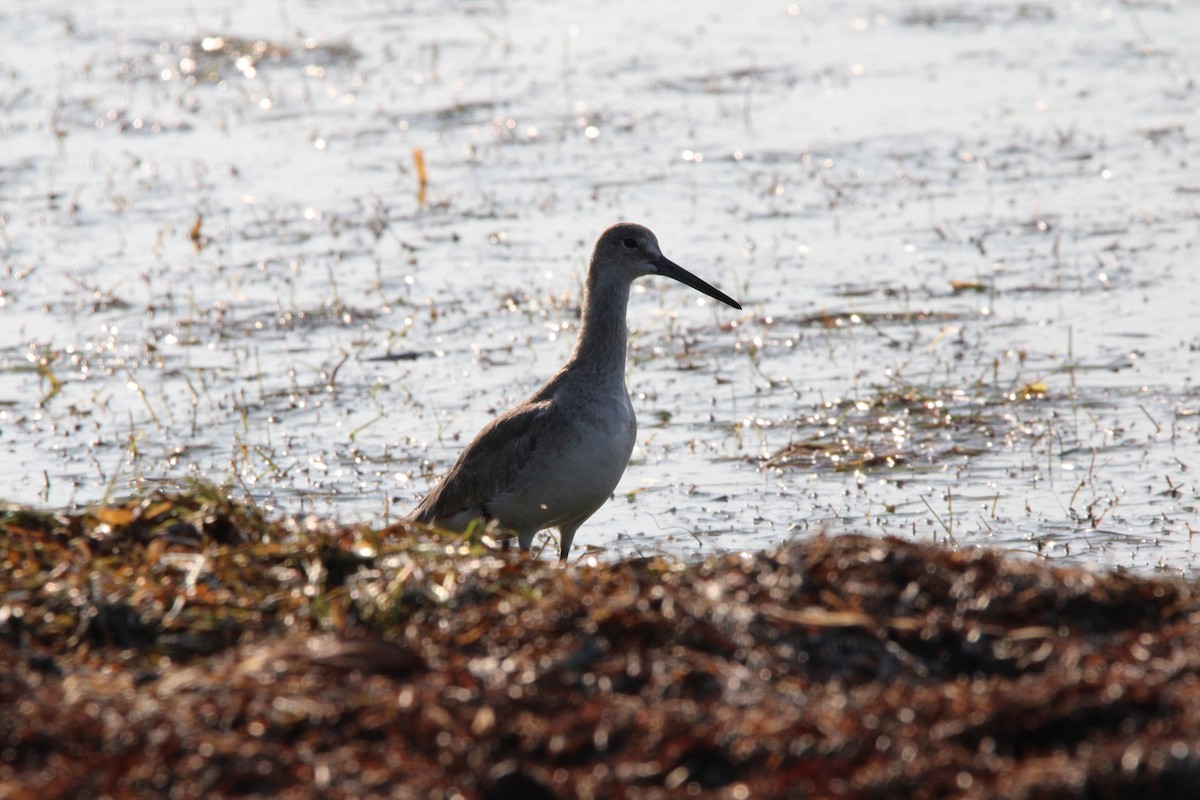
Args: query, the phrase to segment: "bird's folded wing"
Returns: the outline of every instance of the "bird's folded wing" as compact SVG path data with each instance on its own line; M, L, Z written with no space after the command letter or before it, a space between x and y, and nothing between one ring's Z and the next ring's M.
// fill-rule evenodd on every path
M489 518L488 504L493 498L513 488L537 447L539 435L550 412L550 402L521 404L492 420L467 446L455 464L434 489L409 516L409 520L431 524L468 511L481 518Z

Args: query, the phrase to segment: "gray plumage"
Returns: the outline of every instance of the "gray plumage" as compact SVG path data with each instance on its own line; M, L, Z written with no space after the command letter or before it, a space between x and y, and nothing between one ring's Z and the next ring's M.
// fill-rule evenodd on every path
M406 519L460 532L476 520L496 520L501 527L516 532L521 549L528 550L538 530L557 528L560 533L560 558L566 560L576 530L611 496L627 465L636 439L636 418L625 384L626 310L632 281L644 275L658 274L674 278L739 310L739 303L663 257L655 235L643 226L622 222L607 229L595 244L587 275L579 335L570 359L540 388L516 406L492 420L463 451L456 463Z

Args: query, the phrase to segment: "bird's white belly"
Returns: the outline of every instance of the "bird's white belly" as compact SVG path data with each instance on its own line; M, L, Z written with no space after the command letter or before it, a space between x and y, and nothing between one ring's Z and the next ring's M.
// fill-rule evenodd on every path
M620 402L598 403L571 416L571 422L551 442L539 443L536 461L523 472L519 485L490 504L491 513L506 527L528 532L583 521L606 502L619 482L628 463L636 438L636 420L627 394L621 393Z

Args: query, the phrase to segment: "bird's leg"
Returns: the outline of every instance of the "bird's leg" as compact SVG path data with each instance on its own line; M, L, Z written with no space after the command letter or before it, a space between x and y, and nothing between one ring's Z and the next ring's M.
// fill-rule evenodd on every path
M518 542L521 550L527 552L530 550L537 531L518 531Z
M578 529L582 524L582 520L575 523L564 525L559 527L560 539L560 562L565 562L568 558L571 544L575 534Z

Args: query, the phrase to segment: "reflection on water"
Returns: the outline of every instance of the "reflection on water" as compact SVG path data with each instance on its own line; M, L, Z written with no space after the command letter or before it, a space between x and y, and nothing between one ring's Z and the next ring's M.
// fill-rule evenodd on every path
M693 4L687 17L641 3L567 10L522 2L448 10L382 3L342 10L290 1L239 12L103 2L88 9L56 1L3 11L10 42L0 64L0 497L53 506L94 501L142 482L196 475L240 484L272 508L383 521L406 511L483 423L549 375L570 350L589 243L617 218L650 224L673 259L741 298L747 311L735 319L666 281L642 281L631 303L630 385L641 422L638 449L616 497L576 538L618 552L667 550L684 556L848 529L1000 547L1083 563L1192 571L1200 463L1200 281L1193 267L1200 193L1188 123L1195 121L1197 7L915 6L883 16L867 5Z

